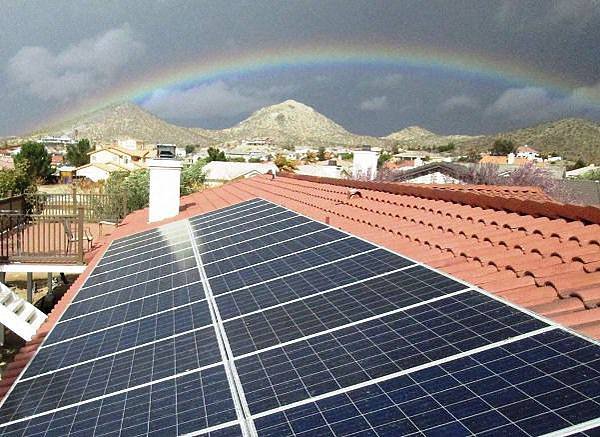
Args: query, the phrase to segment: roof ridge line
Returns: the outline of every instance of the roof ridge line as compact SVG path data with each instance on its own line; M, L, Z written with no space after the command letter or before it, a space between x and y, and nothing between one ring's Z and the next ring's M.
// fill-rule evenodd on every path
M542 216L550 218L562 218L570 220L581 220L589 223L600 224L600 208L595 206L588 206L569 204L565 204L555 201L542 202L537 200L524 200L516 198L507 198L485 193L466 192L450 190L444 190L430 186L417 186L417 184L405 184L384 182L362 181L312 176L281 172L279 177L301 180L310 182L385 192L392 194L408 195L427 199L440 200L476 206L489 209L509 211L538 217Z

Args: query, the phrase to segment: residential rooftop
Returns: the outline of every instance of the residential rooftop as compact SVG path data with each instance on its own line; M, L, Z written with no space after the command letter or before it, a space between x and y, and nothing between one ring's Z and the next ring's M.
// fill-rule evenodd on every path
M538 188L474 186L431 186L353 181L284 174L274 178L269 174L236 181L217 188L209 189L181 198L180 214L166 221L147 224L148 209L140 210L129 215L113 233L97 243L95 249L88 254L89 266L56 306L36 335L19 353L8 367L0 386L0 394L5 394L74 297L112 240L154 228L169 222L179 220L259 197L281 205L316 220L322 221L454 276L593 338L600 338L600 208L560 204L551 200Z

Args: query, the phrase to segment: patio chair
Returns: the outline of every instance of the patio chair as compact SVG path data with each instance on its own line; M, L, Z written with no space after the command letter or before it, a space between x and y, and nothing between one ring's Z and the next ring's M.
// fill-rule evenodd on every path
M79 239L72 230L71 221L68 219L64 219L63 225L66 237L67 237L66 254L68 254L70 250L73 243L79 242ZM90 228L84 228L84 232L82 237L88 244L88 250L90 249L93 241L93 235L89 229Z

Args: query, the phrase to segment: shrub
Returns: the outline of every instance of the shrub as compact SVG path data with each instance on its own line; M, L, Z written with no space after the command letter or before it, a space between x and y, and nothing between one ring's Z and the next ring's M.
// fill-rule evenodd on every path
M181 195L187 195L200 190L202 188L205 181L205 175L203 168L205 164L205 160L199 160L195 163L190 165L183 168L181 176L181 182L180 189Z

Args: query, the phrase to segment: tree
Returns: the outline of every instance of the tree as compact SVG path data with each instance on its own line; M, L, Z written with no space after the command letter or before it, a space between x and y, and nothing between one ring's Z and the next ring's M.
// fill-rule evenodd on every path
M398 144L394 144L391 149L391 154L394 155L398 154L399 152L399 148Z
M451 142L446 145L444 145L437 147L437 152L441 153L446 152L453 151L456 147L456 145L452 142Z
M66 158L67 162L74 166L79 167L89 163L90 161L89 152L91 151L91 147L90 143L88 139L80 139L76 144L68 145L67 148Z
M297 168L297 163L294 161L288 159L285 155L281 154L277 154L275 157L273 162L277 166L280 171L292 172L296 170Z
M46 150L43 144L34 142L27 142L23 144L22 143L20 152L15 156L14 160L15 164L26 162L28 162L28 167L29 175L34 179L39 179L46 180L52 174L51 162L51 158L49 154Z
M205 181L205 175L203 168L205 164L205 160L198 160L197 162L183 168L181 175L181 179L180 190L181 195L187 195L200 190L202 188Z
M305 159L306 163L310 163L308 164L315 163L317 160L317 155L316 153L312 151L307 151Z
M188 155L194 152L195 148L195 146L193 145L186 145L185 147L185 151L186 155Z
M207 162L218 161L227 161L227 159L225 153L219 149L215 147L209 147L207 151L208 155Z
M317 156L317 160L320 161L324 161L326 158L326 153L325 148L324 146L320 146L318 149Z
M29 164L27 161L16 163L16 164L14 169L10 169L0 170L0 197L7 197L12 194L13 195L23 194L27 191L35 191L35 181L30 175L28 170Z
M585 167L586 167L587 164L580 158L572 165L566 167L567 171L570 171Z
M490 150L491 155L498 156L505 156L515 151L516 147L512 140L504 139L498 139L494 141L494 142Z
M463 162L476 163L480 161L481 157L480 153L475 150L476 149L472 149L467 152L467 154L459 157L458 162Z
M384 152L381 153L378 158L377 167L379 169L383 167L385 163L391 159L392 158L392 154L384 151Z

